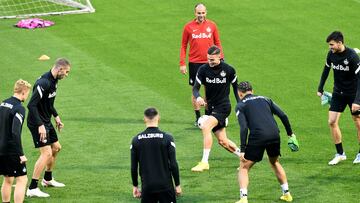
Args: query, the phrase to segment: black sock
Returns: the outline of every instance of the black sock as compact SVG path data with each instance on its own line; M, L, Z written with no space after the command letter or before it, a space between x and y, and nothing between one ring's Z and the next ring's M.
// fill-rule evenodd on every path
M343 154L343 150L342 143L337 143L339 144L335 144L336 148L338 154L342 155Z
M209 112L206 108L205 111L205 115L209 115Z
M38 187L38 180L36 179L32 179L30 184L29 189L34 189Z
M201 115L200 114L200 110L193 110L195 111L196 119L197 121L199 119Z
M51 181L52 179L52 171L45 171L44 178L46 181Z

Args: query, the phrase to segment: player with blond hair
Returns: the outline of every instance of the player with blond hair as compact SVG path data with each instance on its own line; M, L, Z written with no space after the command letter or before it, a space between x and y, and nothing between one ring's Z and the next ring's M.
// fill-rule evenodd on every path
M1 189L2 203L10 203L12 186L15 178L16 182L14 193L14 203L23 203L27 181L27 174L26 163L27 159L22 148L21 137L22 128L25 117L25 108L20 104L27 99L30 91L31 84L24 80L20 79L14 84L13 96L3 101L0 105L0 175L5 175Z

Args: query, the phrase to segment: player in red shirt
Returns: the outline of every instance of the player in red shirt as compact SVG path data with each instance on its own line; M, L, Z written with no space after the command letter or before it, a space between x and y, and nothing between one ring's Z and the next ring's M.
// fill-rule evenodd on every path
M190 44L188 62L189 60L189 85L191 85L191 89L192 91L195 80L196 74L200 66L207 63L207 51L212 45L216 45L222 50L221 44L216 24L213 21L206 19L207 10L204 4L200 3L195 6L195 19L189 22L185 25L183 30L181 47L180 52L180 73L186 75L187 71L185 60L186 60L186 53L188 44ZM196 99L192 95L191 97L196 117L195 125L197 125L197 121L200 116L200 106L196 103ZM221 53L221 57L223 60L223 53Z

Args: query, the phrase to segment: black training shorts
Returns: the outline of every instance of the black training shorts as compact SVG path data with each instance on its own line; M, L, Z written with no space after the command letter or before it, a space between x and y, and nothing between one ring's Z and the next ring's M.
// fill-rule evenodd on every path
M175 192L172 188L171 190L168 190L160 192L156 192L148 193L145 191L142 192L141 197L141 203L176 203L176 199Z
M229 104L225 104L227 105L215 106L209 105L208 108L209 115L210 115L216 118L218 122L218 125L213 128L212 130L214 133L218 130L223 128L227 126L228 120L228 116L230 115L231 111L231 105Z
M46 141L45 143L40 141L40 135L38 131L38 127L33 127L35 126L28 125L28 127L32 135L33 141L35 148L37 148L45 146L50 145L58 141L58 139L57 134L55 129L51 123L47 123L43 125L45 125L46 133Z
M280 141L278 142L274 142L262 145L248 145L246 146L244 158L255 162L259 162L262 160L265 149L269 157L273 157L280 156Z
M189 62L189 85L194 86L196 78L196 75L200 66L204 65L206 63L193 63Z
M25 163L21 164L20 161L20 157L17 155L2 155L4 156L0 156L0 175L2 175L10 177L17 177L25 175L27 175L27 170L26 165Z
M345 110L346 106L349 106L351 114L354 115L359 115L360 113L360 111L352 112L351 111L351 107L353 102L354 102L356 95L348 95L335 92L333 92L330 106L329 111L339 112L341 113Z

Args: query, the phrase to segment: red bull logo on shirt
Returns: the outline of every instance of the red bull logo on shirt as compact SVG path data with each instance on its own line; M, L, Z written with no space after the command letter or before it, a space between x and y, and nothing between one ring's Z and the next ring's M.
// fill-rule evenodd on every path
M204 38L211 38L212 37L212 33L207 34L205 33L199 33L201 34L196 35L198 34L192 34L192 38L194 39L198 39L199 37L199 39Z
M217 78L215 78L211 79L207 77L206 78L206 82L209 83L219 84L220 83L221 84L226 83L226 78L221 78L223 79Z
M331 67L336 70L347 71L349 71L349 66L345 66L345 67L339 64L337 65L333 65L335 64L331 63Z

